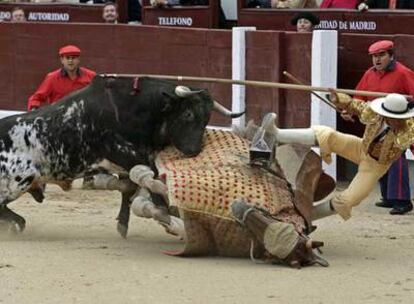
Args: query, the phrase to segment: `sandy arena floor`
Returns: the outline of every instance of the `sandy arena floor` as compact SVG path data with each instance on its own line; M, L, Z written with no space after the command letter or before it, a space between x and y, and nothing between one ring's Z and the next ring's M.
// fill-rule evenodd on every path
M128 239L124 240L117 234L115 217L118 211L119 194L114 192L73 190L65 193L53 185L47 189L45 203L39 204L26 195L9 206L27 219L27 228L23 234L16 236L0 235L0 303L169 303L385 303L413 303L414 293L414 215L389 216L387 210L374 207L373 202L379 195L375 193L355 211L352 219L344 223L336 216L319 221L317 230L312 237L325 242L324 255L331 267L325 268L317 266L296 270L280 266L256 264L247 259L213 258L180 258L163 255L162 249L178 248L180 241L166 234L161 226L149 220L132 217Z

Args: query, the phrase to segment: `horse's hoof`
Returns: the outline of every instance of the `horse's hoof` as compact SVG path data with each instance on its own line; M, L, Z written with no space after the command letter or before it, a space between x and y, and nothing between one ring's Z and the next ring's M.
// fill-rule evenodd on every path
M128 230L128 226L126 226L120 223L118 223L117 226L117 230L120 235L124 238L128 237L127 236Z

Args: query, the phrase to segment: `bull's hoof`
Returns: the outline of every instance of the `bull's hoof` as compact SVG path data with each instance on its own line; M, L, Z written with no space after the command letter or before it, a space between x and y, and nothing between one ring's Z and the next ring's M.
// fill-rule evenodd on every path
M0 230L11 234L19 234L23 232L25 228L26 224L25 225L25 221L22 217L23 220L18 220L18 221L6 219L0 219Z
M117 226L117 230L120 235L124 238L128 237L127 236L128 230L128 226L126 226L120 223L118 223Z
M26 222L24 218L11 210L6 206L1 206L0 209L0 220L1 226L4 226L4 229L14 234L20 233L24 231L26 224Z
M23 232L25 230L25 226L26 226L24 219L23 222L19 222L13 221L10 223L9 229L10 233L14 234L18 234Z

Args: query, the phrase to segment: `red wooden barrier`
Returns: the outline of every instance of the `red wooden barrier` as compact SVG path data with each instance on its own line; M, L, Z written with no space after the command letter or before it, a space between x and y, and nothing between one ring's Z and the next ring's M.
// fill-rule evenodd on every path
M25 109L27 101L47 72L60 66L57 50L63 45L71 43L78 45L82 50L82 61L84 65L93 69L100 73L142 73L231 78L232 53L231 48L231 32L224 30L169 28L141 26L95 24L71 24L63 23L51 25L44 23L14 23L2 22L0 28L0 109ZM290 82L281 74L285 69L298 77L306 84L310 84L311 42L312 35L292 32L257 31L246 33L246 53L246 79L282 82ZM414 68L414 36L400 35L388 36L349 34L341 34L339 41L339 60L338 87L354 88L364 71L372 65L366 49L373 41L384 38L394 39L397 59L410 67ZM281 125L303 127L309 126L310 96L305 92L248 87L246 92L248 109L247 118L259 120L265 112L274 111L279 112ZM231 86L220 84L195 84L210 89L215 97L229 106L231 105ZM223 120L216 120L221 124Z
M57 52L60 46L71 43L77 45L82 49L81 64L100 73L138 73L188 75L231 78L231 31L220 30L166 28L147 26L92 24L71 24L63 23L51 25L44 23L16 23L2 22L0 26L0 73L1 77L0 86L0 109L26 110L27 99L34 91L48 72L58 68L60 64ZM232 89L230 85L218 84L191 83L192 86L198 86L209 89L215 98L231 109L231 99ZM214 117L215 123L224 125L231 122L220 117Z
M100 73L140 73L231 78L232 56L231 31L223 30L194 29L123 25L58 23L54 24L38 23L18 23L0 22L0 109L25 110L28 98L35 90L47 72L57 69L60 65L57 53L60 46L71 43L78 45L82 50L81 64ZM282 74L285 69L296 76L306 84L310 84L311 70L311 33L264 31L246 32L246 78L250 80L289 82ZM362 74L372 64L367 53L367 48L373 41L384 38L391 39L395 42L397 59L414 69L414 36L404 35L391 35L341 34L339 41L339 58L338 87L354 88ZM272 111L279 113L279 125L285 127L307 127L310 123L310 97L308 93L278 89L246 87L247 119L261 120L263 114ZM214 97L228 107L231 106L231 86L222 84L186 83L192 86L196 86L208 89ZM231 121L213 115L213 125L228 125ZM355 125L346 125L339 119L339 129L356 133Z

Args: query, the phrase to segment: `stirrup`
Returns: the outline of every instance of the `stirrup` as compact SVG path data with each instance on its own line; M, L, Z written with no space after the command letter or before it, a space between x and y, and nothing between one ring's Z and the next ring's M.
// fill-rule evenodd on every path
M250 161L251 165L265 164L265 166L270 166L272 162L275 157L277 142L276 136L277 132L276 124L277 114L275 113L267 113L263 119L261 125L258 129L253 137L249 151Z

